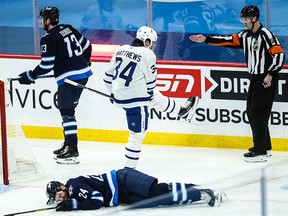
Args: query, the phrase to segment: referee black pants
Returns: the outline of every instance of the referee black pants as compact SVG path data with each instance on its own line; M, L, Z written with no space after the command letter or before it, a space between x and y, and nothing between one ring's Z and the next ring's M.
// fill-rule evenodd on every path
M266 75L263 74L259 75L252 75L251 80L248 92L247 105L246 109L249 121L252 131L254 150L257 153L266 154L266 150L271 150L271 142L268 124L268 122L271 112L274 98L278 83L278 76L273 76L272 82L270 87L264 89L263 81Z

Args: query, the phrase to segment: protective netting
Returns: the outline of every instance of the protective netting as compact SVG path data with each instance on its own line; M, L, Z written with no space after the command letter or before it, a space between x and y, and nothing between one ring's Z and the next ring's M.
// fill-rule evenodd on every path
M184 26L178 23L170 23L168 26L169 30L174 33L167 33L166 36L166 42L165 46L164 46L160 44L156 46L156 49L159 49L159 51L161 59L170 59L177 60L181 59L180 54L180 48L184 38L185 32ZM161 34L159 37L163 37ZM162 52L164 53L162 58ZM164 49L164 51L162 50L161 52L161 49Z
M8 164L3 163L5 167L8 166L8 173L4 172L3 171L4 179L7 178L11 182L17 182L25 180L29 180L38 178L44 175L44 170L40 164L36 161L35 157L32 152L27 139L26 139L19 122L17 114L13 108L11 100L10 101L9 87L12 81L8 82L4 82L2 91L4 92L5 96L5 105L1 104L1 109L5 109L6 116L5 120L1 120L1 125L6 128L7 143L1 142L2 146L7 144L6 151L2 152L2 157L7 154L7 160ZM6 119L6 125L3 123ZM1 141L2 139L2 133L1 135ZM4 166L2 170L5 170Z

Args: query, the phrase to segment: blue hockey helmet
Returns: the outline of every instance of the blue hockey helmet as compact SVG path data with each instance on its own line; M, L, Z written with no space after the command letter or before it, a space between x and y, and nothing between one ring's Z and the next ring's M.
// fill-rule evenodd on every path
M61 185L62 186L63 184L61 182L57 181L52 181L48 183L46 187L46 194L48 198L47 204L49 204L49 205L55 202L55 198L57 190L58 191L62 191Z

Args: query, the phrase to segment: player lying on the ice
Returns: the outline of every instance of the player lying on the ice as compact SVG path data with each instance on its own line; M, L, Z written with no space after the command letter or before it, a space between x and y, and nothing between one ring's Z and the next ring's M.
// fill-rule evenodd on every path
M76 178L70 178L65 185L57 181L52 181L47 184L46 192L49 199L47 204L57 203L56 211L89 210L98 209L102 207L116 206L119 204L130 204L160 196L159 199L153 199L146 202L137 206L138 208L153 207L163 205L186 204L202 200L210 206L219 206L222 201L226 196L223 191L214 191L210 189L197 189L194 184L178 183L158 183L158 179L133 169L126 168L99 175L90 175L80 176Z

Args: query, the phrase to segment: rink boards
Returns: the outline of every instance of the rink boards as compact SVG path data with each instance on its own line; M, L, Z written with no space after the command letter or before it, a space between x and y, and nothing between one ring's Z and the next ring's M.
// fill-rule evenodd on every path
M246 105L246 96L249 84L249 76L245 64L229 63L221 63L165 61L157 61L158 75L157 88L164 94L183 104L191 94L200 98L195 114L191 123L187 123L175 116L152 109L150 111L148 131L144 143L153 144L229 148L241 149L251 147L252 143L251 132L245 109ZM62 139L61 118L57 106L57 87L54 78L37 79L36 84L28 86L21 85L16 81L9 87L13 104L13 110L27 138ZM106 142L126 142L128 137L125 115L123 110L114 106L108 99L85 89L76 112L76 116L78 124L79 139ZM287 66L279 73L279 85L269 122L271 136L273 140L273 150L288 151L287 129L288 121L288 83ZM1 69L1 77L17 77L19 73L34 68L39 62L40 56L16 55L0 55ZM91 68L94 73L86 85L104 93L109 93L105 87L103 77L110 59L93 58Z

